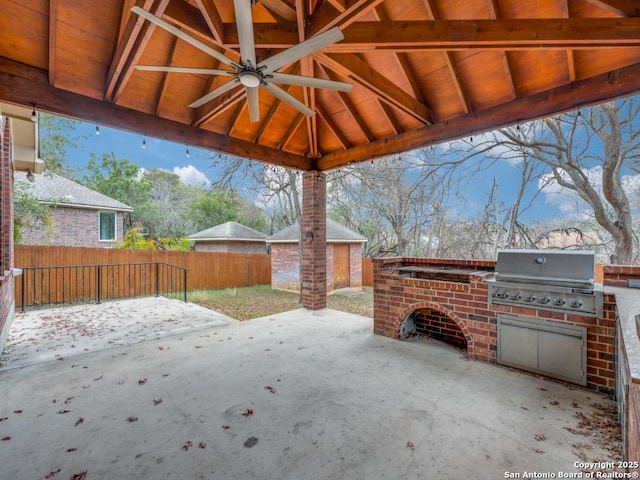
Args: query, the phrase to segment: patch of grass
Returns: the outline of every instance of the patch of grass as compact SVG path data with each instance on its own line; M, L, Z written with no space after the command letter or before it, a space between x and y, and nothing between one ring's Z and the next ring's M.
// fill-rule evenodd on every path
M218 290L188 292L188 301L239 320L247 320L301 308L298 293L274 290L269 286L257 286L253 287ZM333 309L369 317L373 317L373 298L372 289L366 288L361 292L340 292L327 296L327 307Z

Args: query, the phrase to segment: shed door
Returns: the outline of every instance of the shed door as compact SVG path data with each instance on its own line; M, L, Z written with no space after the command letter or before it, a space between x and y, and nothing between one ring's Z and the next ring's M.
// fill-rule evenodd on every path
M334 289L346 288L350 286L350 248L348 244L334 244L333 247L334 279Z

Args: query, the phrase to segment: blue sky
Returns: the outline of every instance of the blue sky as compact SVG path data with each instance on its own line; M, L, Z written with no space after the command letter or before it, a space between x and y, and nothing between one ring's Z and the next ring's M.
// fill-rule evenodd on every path
M82 168L88 161L90 152L95 153L99 158L104 154L114 153L117 159L124 159L145 169L163 169L178 174L184 183L196 185L209 184L216 179L217 174L210 159L213 153L183 144L179 144L118 130L100 126L100 136L95 134L96 124L80 123L76 133L87 138L80 142L81 148L70 152L69 165L75 169ZM499 198L507 207L514 201L519 180L520 173L517 166L506 161L498 161L489 169L481 169L467 185L462 186L461 190L466 198L464 202L455 200L451 205L452 211L463 217L476 214L483 209L494 178L498 178ZM575 207L574 202L560 191L556 190L537 199L536 206L524 215L521 219L528 221L545 218L562 218L570 215ZM538 185L530 185L528 195L535 193ZM147 147L142 148L143 139Z

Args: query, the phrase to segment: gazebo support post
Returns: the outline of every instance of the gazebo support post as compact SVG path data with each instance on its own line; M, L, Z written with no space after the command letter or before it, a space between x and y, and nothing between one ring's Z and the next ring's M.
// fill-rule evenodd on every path
M303 307L313 311L326 308L327 289L326 266L327 255L326 250L326 175L318 171L303 172L303 194L301 227L302 254L301 283Z

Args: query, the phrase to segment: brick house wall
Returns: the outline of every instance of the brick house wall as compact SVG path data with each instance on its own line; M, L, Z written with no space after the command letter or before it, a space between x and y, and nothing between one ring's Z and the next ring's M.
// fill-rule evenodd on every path
M114 241L99 241L99 210L74 207L55 206L51 210L51 215L53 222L52 232L48 233L46 229L40 228L36 229L25 227L22 231L22 245L48 245L105 248L112 248L116 245ZM117 242L122 242L124 235L124 212L116 212L116 234Z
M464 283L435 279L416 279L400 277L396 269L406 265L449 267L472 270L481 269L492 270L496 262L489 261L393 258L395 259L374 259L374 333L400 339L400 328L403 321L412 313L420 311L427 316L431 310L448 318L447 322L439 326L444 330L450 330L456 325L461 334L451 335L449 340L465 338L468 358L493 363L497 361L497 315L501 313L516 315L523 318L549 320L563 324L583 326L587 328L587 382L589 387L607 393L612 393L615 386L614 353L615 319L615 298L611 295L604 295L604 309L602 318L596 318L498 305L489 305L487 301L488 288L486 281L489 272L469 276L469 283ZM432 318L424 328L434 328L437 323L437 315L430 314Z
M299 251L297 243L273 243L271 247L272 269L272 288L286 290L299 291L300 268L299 259ZM362 244L350 244L350 270L349 274L350 280L350 288L357 288L362 287ZM328 293L334 291L334 243L326 243L326 287Z
M6 339L15 312L14 287L13 274L12 270L14 266L13 241L13 169L11 153L11 141L10 120L0 115L0 354L4 349Z
M247 254L264 254L268 251L266 249L266 244L263 240L259 242L222 240L220 241L197 241L194 246L194 250L198 252L238 253Z

